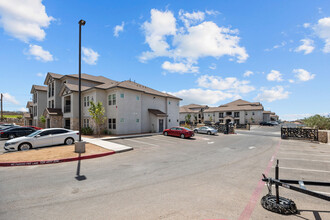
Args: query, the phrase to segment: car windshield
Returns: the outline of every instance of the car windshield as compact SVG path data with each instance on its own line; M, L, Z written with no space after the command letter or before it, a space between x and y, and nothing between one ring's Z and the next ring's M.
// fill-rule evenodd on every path
M192 131L192 130L188 128L183 128L188 131Z
M33 137L43 131L40 130L38 130L26 136L29 137Z

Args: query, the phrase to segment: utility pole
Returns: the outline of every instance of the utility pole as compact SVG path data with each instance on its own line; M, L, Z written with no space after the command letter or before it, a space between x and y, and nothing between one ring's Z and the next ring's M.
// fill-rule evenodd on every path
M1 116L0 121L3 121L3 95L1 92Z

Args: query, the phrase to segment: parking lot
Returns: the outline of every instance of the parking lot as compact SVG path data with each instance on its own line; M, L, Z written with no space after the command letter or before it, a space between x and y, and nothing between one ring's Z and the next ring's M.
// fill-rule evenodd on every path
M274 177L275 158L280 160L280 178L287 179L298 179L318 181L329 181L330 166L330 145L279 139L279 127L261 127L257 126L249 131L240 131L233 135L206 135L198 134L190 139L184 139L159 135L135 138L113 140L113 142L134 147L133 151L97 159L82 161L81 166L81 173L88 178L84 181L79 182L74 178L77 168L77 163L70 163L29 167L0 168L1 183L0 188L1 197L0 202L0 218L4 219L35 218L41 218L45 212L58 219L69 219L74 216L81 216L82 209L95 219L102 219L110 216L114 219L201 219L209 218L240 219L330 219L330 207L328 202L282 188L280 190L281 195L295 201L300 211L300 215L288 216L282 216L263 209L260 204L260 198L267 193L266 186L259 184L262 172ZM305 186L310 189L330 194L330 188Z

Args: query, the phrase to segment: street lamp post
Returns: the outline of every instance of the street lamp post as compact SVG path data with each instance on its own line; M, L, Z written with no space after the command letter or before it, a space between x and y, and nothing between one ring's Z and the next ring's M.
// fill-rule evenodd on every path
M79 140L75 145L75 152L78 153L84 153L85 151L85 141L84 143L81 139L81 106L82 108L81 103L81 26L84 26L86 22L87 21L85 21L81 19L78 23L79 23Z

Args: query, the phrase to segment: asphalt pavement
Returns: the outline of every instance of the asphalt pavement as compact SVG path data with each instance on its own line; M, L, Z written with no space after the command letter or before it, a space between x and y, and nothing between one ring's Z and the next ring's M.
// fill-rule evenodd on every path
M299 179L310 179L324 181L329 181L330 165L329 161L330 149L328 145L286 140L281 140L279 136L279 127L262 127L256 126L250 131L240 131L233 135L204 135L198 134L192 139L183 139L158 135L146 137L116 140L112 142L133 147L133 151L117 154L107 157L84 161L41 166L0 168L0 219L42 219L46 217L52 219L250 219L314 219L316 215L324 219L330 219L329 203L281 188L281 195L293 199L301 211L301 215L283 216L267 211L260 206L260 198L267 193L266 187L260 181L262 172L272 176L275 159L280 159L280 177ZM330 194L330 189L312 188Z

